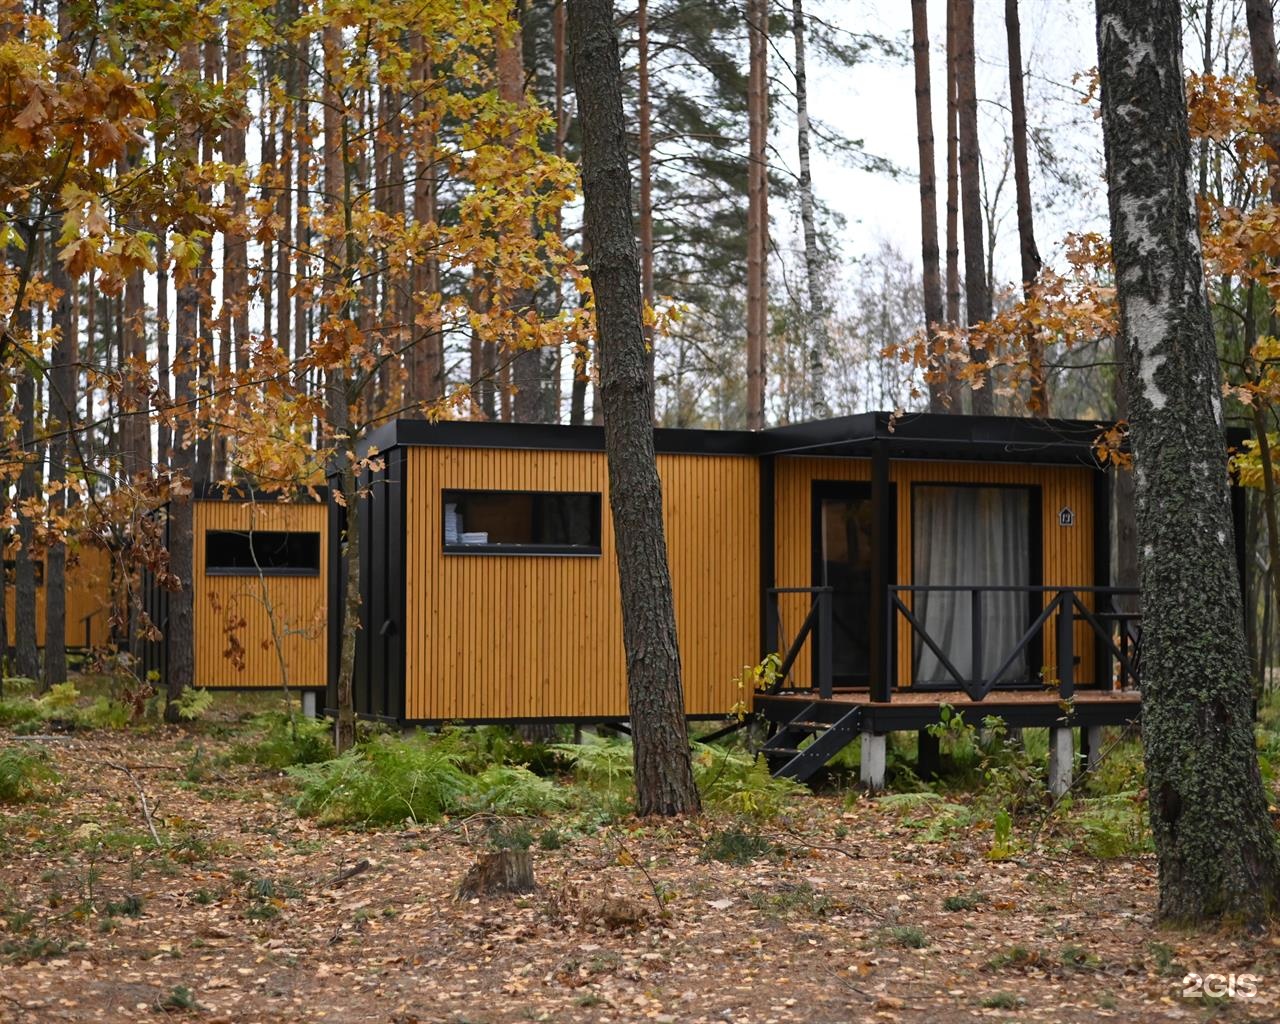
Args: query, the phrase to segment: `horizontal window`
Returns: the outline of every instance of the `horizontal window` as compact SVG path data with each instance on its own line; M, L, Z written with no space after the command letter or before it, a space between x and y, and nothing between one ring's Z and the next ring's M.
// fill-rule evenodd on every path
M464 490L444 490L442 494L442 538L445 551L455 553L600 555L601 521L601 494L586 492L531 492Z
M320 536L317 532L256 531L207 531L205 535L205 570L209 575L256 575L259 571L271 575L318 575L320 570Z

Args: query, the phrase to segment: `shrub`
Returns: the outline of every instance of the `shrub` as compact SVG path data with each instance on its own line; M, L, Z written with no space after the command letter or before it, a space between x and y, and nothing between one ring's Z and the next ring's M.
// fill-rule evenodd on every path
M552 748L571 764L576 778L589 786L607 791L614 792L630 787L633 770L632 748L630 742L613 739L592 738L581 744L556 744Z
M298 812L329 824L347 823L396 824L406 820L417 822L438 820L442 815L460 807L476 792L476 781L459 768L461 755L454 737L417 735L404 738L378 737L331 760L319 763L294 765L288 769L302 788L297 801Z
M500 814L542 815L565 807L569 800L562 787L550 780L540 777L522 765L493 764L481 772L476 780L476 800L484 808Z
M772 819L781 813L794 798L806 792L805 787L795 781L771 776L764 761L744 753L695 743L693 757L694 777L706 806L762 821Z
M30 800L40 795L44 783L56 781L59 777L45 752L38 748L25 749L17 746L12 746L0 752L0 803L15 803Z
M39 705L33 700L21 698L5 698L0 700L0 726L18 728L41 720L41 710Z
M233 748L232 759L255 764L270 768L283 769L298 765L318 764L334 757L330 723L324 720L290 716L283 712L270 712L253 717L252 723L261 733L253 742L238 744Z

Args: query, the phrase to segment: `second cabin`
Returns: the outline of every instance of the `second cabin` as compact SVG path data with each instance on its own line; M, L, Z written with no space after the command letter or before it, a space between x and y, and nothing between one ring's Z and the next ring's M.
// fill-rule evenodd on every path
M743 701L780 726L774 761L797 761L803 741L832 733L807 761L861 732L923 727L946 701L973 720L1000 713L1013 725L1053 725L1071 700L1070 723L1089 729L1135 717L1140 622L1134 594L1110 588L1110 473L1094 455L1102 425L1087 422L877 413L755 432L658 430L655 435L688 715L722 719ZM628 716L616 554L601 428L400 420L369 439L380 465L363 479L361 602L355 678L357 713L398 723L620 721ZM328 706L334 705L341 622L341 518L335 506L330 521L331 597ZM737 678L772 651L783 661L769 694L743 693ZM808 761L787 772L805 776Z
M275 495L247 495L233 489L198 488L193 504L193 591L194 687L212 689L280 689L287 684L313 708L315 694L326 686L326 633L329 555L324 539L328 512L323 487L313 496L283 502ZM161 629L162 641L147 648L147 665L161 680L166 676L171 623L168 592L153 586L143 587L149 617Z

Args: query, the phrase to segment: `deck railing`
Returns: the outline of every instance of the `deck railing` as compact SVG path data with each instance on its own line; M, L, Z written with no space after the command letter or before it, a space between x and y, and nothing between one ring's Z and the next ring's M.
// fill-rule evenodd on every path
M808 612L796 636L781 660L776 680L767 692L775 693L787 686L786 681L801 651L809 637L813 636L816 647L816 684L820 697L831 698L833 691L833 657L832 644L833 632L832 601L833 587L771 588L766 591L767 599L766 605L768 637L777 637L780 622L779 599L782 594L810 594L813 598Z
M1042 643L1050 620L1054 618L1055 668L1060 697L1068 700L1074 693L1076 682L1075 624L1083 620L1096 640L1101 663L1095 666L1095 686L1111 688L1111 661L1116 660L1122 689L1137 688L1139 680L1141 614L1119 607L1116 598L1136 598L1137 589L1104 587L994 586L934 586L890 585L889 590L889 613L886 623L886 650L894 650L894 640L900 621L909 629L913 688L962 688L973 701L982 700L1036 643ZM962 674L952 661L953 652L947 652L917 616L916 595L969 595L971 624L969 675ZM1025 594L1029 610L1036 595L1043 595L1044 606L1009 650L1001 652L995 671L983 672L983 666L988 663L985 649L985 597L991 594ZM914 651L916 638L931 651L950 680L921 684L915 678ZM883 679L877 699L891 700L892 686ZM1095 607L1090 609L1084 597L1091 596Z

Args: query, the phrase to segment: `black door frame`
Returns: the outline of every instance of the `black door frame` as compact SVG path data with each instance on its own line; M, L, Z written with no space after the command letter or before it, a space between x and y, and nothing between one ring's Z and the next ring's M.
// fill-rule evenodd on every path
M884 634L883 601L877 603L877 562L881 567L887 562L888 570L885 586L896 582L897 566L896 522L897 490L895 483L888 486L888 516L879 516L874 501L874 488L872 481L815 479L810 483L810 506L811 587L825 586L822 577L822 537L821 504L824 499L865 500L872 506L872 568L868 599L868 673L866 677L838 677L832 680L836 686L870 687L876 672L876 654L879 638ZM811 651L812 678L817 678L817 644ZM892 673L895 660L891 649L888 659L888 670ZM888 530L877 529L885 518L888 523ZM887 542L887 558L879 549ZM882 532L887 536L876 536Z

